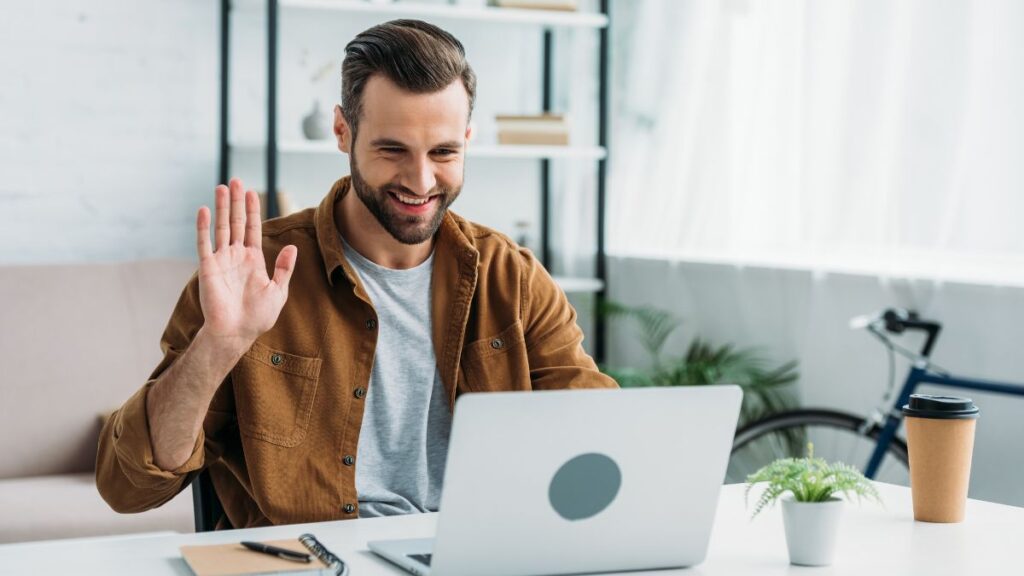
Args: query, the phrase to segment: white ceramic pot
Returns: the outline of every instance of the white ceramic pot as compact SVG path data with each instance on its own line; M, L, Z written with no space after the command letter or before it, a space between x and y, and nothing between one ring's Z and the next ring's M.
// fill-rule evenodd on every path
M331 134L328 129L329 121L327 117L321 110L319 101L315 101L309 114L304 117L302 121L302 129L306 138L310 140L321 140L329 138Z
M791 564L807 566L826 566L832 563L843 505L843 501L837 498L833 498L825 502L810 503L794 501L791 495L782 499L782 509L789 555Z

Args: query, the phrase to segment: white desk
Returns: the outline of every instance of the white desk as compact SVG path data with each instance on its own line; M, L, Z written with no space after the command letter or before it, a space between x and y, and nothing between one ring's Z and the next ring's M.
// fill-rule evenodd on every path
M968 504L966 522L947 526L913 522L908 488L878 484L886 508L873 504L847 505L834 566L822 568L805 568L789 566L780 512L778 506L751 522L743 503L743 485L724 486L707 561L693 569L650 572L662 576L674 574L726 575L824 574L867 576L874 574L912 575L1021 574L1019 552L1024 546L1024 509L972 500ZM433 536L436 514L250 529L216 533L192 534L159 533L128 536L61 540L0 545L0 574L100 574L190 575L177 549L182 545L295 537L304 532L312 532L327 546L351 564L353 576L406 574L367 551L366 541L377 539Z

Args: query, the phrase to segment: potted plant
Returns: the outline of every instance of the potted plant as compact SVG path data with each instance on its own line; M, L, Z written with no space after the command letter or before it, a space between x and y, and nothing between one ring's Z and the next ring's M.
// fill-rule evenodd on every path
M868 499L881 503L877 490L856 468L840 462L829 463L813 456L813 444L808 443L807 457L778 459L748 477L745 496L749 505L749 494L756 485L763 483L767 484L757 501L751 519L755 517L763 510L781 498L786 538L791 564L809 566L825 566L831 564L843 502L837 495L842 493L848 501L853 495L859 500Z
M731 344L715 345L699 337L692 339L682 356L666 354L664 350L667 341L682 325L682 321L667 311L650 306L629 306L608 300L601 303L600 313L611 321L628 320L636 327L636 336L648 356L647 367L642 369L602 365L601 370L616 380L621 387L672 386L695 386L725 383L738 385L745 391L739 421L740 426L764 416L795 407L792 385L798 378L797 363L793 361L773 366L754 349L738 349ZM803 447L802 438L794 447L798 453Z

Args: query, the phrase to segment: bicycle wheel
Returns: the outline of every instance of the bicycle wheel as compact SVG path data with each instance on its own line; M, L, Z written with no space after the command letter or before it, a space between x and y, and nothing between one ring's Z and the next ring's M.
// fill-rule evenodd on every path
M840 461L864 470L877 443L880 428L876 425L865 426L865 419L851 414L836 411L816 409L798 409L775 414L747 425L736 433L726 477L726 483L744 482L749 474L778 458L805 456L808 442L814 444L814 455L830 462ZM909 486L909 475L907 449L904 441L896 436L889 445L875 479L890 483Z

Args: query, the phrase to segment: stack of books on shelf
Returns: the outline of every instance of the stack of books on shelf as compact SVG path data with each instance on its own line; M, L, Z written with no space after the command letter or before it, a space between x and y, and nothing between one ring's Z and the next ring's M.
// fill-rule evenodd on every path
M504 8L537 9L552 10L573 11L577 10L577 0L493 0L493 5Z
M567 120L561 115L544 114L542 115L497 115L496 120L499 144L516 145L569 145L569 129Z
M299 210L295 205L288 193L279 189L276 196L278 211L278 216L286 216L294 213ZM268 204L266 191L258 193L260 198L262 219L266 220L268 216L267 211Z

